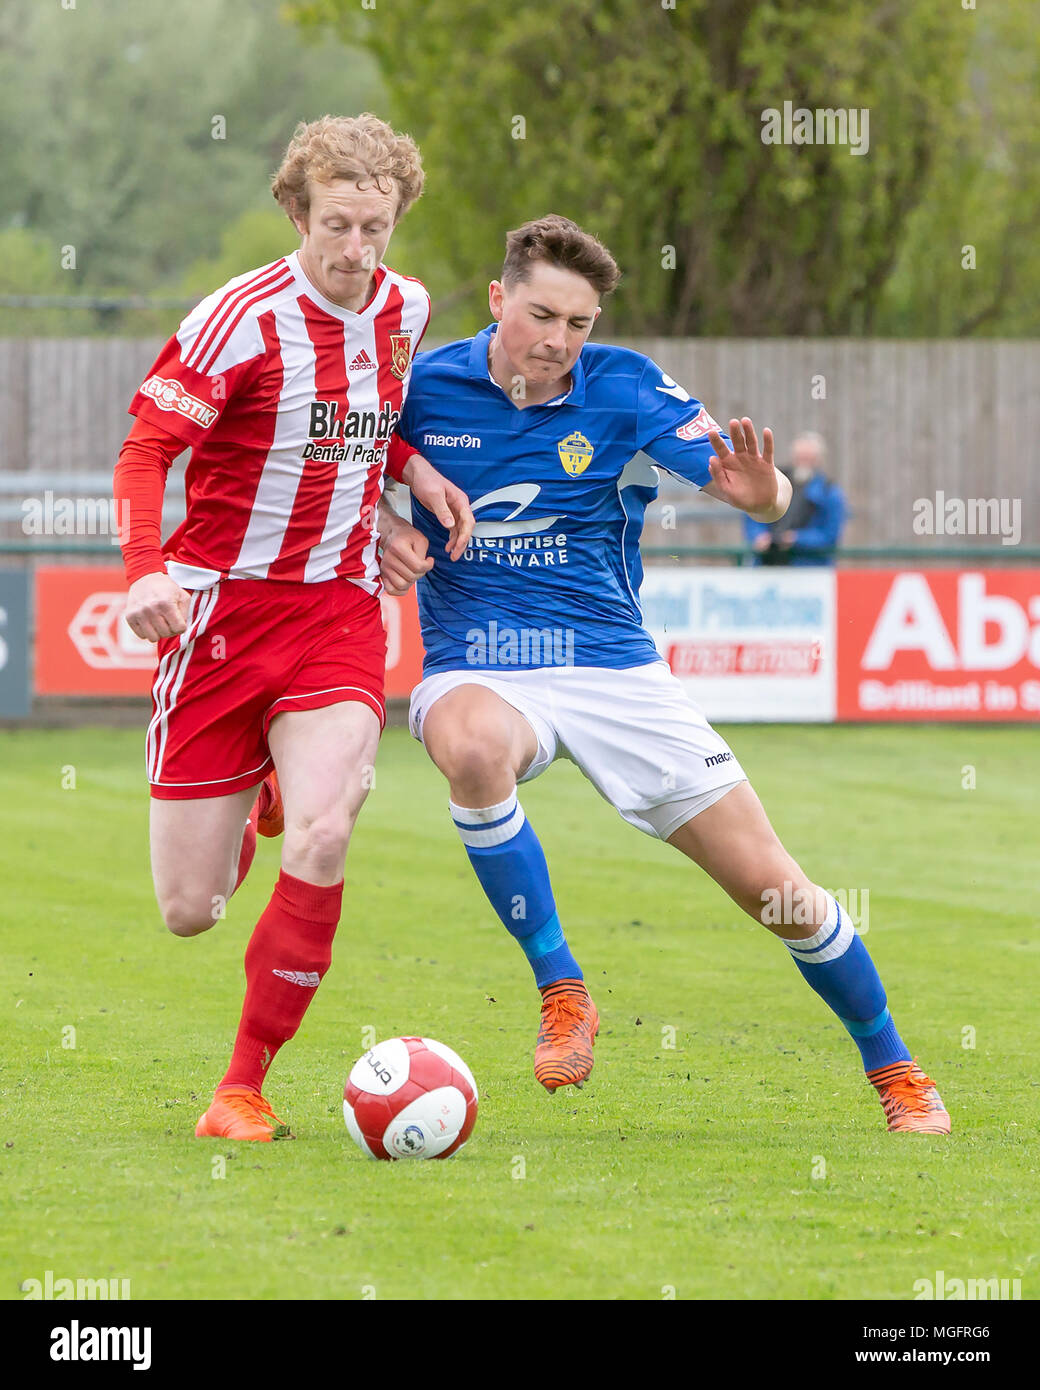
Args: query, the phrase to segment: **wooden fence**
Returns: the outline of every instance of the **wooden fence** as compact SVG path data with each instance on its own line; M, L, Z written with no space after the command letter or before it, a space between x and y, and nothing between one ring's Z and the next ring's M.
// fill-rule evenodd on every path
M828 441L828 471L845 489L852 517L843 539L854 546L994 546L996 536L920 537L913 532L914 502L925 497L1019 499L1023 547L1040 543L1040 342L995 340L905 341L848 339L720 340L657 339L628 343L651 356L723 423L736 413L773 428L782 460L799 430L815 429ZM0 473L65 476L108 475L130 423L125 408L162 345L157 339L0 339ZM737 544L741 538L737 518L669 484L649 514L644 540L651 544ZM0 533L10 538L21 530L9 515ZM14 481L8 476L4 490L10 498Z

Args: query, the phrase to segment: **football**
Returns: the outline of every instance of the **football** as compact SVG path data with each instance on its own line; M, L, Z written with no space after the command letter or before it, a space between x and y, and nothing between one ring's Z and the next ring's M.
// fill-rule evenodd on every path
M478 1102L476 1083L468 1066L450 1047L431 1039L416 1037L396 1037L380 1043L368 1050L354 1065L345 1084L343 1108L346 1127L360 1149L369 1157L384 1160L446 1158L458 1151L469 1137L475 1124Z

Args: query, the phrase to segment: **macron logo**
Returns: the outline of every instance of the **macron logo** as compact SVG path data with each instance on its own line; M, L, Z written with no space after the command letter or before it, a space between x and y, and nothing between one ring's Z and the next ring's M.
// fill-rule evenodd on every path
M317 972L309 972L273 969L272 973L292 983L308 988L317 988L320 983L320 977Z
M456 435L447 435L431 433L424 433L423 438L423 443L428 446L478 448L482 447L480 437L468 434Z
M376 370L376 364L369 357L364 347L349 364L348 371Z

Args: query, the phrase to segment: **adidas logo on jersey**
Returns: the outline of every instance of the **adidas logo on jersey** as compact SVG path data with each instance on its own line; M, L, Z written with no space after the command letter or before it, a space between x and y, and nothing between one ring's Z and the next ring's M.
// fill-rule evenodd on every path
M308 988L317 988L320 983L320 977L317 972L309 972L274 969L272 973L292 983Z
M350 363L348 369L350 371L376 370L377 364L370 359L364 348L361 350Z

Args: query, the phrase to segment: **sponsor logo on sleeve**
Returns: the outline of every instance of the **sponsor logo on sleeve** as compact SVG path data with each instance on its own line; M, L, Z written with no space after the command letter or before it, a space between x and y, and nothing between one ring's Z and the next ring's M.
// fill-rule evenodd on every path
M144 382L141 388L141 393L151 398L160 409L182 415L203 427L210 427L218 417L217 409L189 393L178 381L153 375Z
M702 406L695 417L677 428L675 432L677 437L686 441L707 436L710 431L721 429L718 424Z

